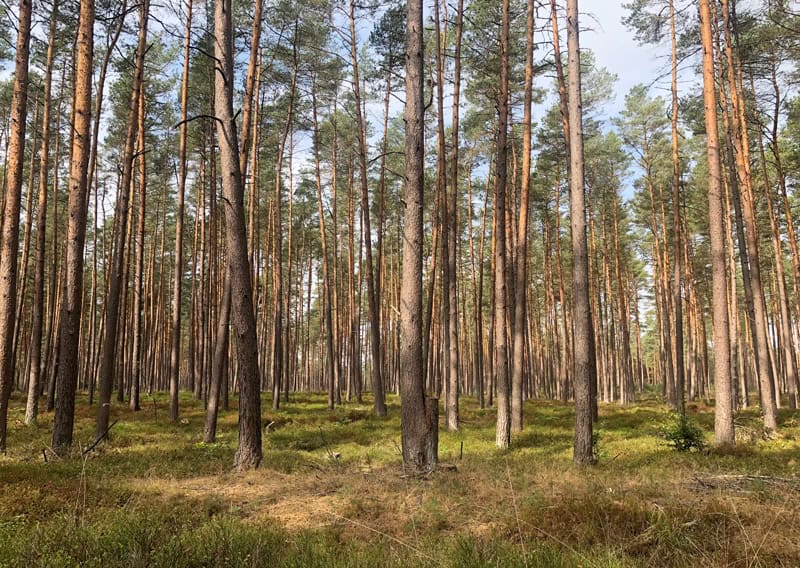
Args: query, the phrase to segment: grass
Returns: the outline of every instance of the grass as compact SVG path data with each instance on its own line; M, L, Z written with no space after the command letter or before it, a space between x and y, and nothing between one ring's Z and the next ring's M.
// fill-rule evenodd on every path
M274 423L264 437L264 463L260 470L243 474L231 472L237 438L235 410L221 413L217 444L202 444L203 405L188 396L181 399L181 422L169 424L165 395L143 398L143 410L135 414L119 404L113 407L111 440L84 457L42 459L51 437L52 415L43 414L37 427L23 427L24 401L15 395L10 406L8 454L0 458L0 566L530 566L744 566L800 566L800 483L772 484L757 476L791 478L800 475L800 416L782 409L780 437L768 440L761 438L757 410L747 410L736 417L745 441L728 453L673 451L659 433L673 420L668 410L651 396L632 406L601 405L598 444L600 463L593 468L577 468L571 461L573 408L548 401L526 402L526 431L514 437L511 450L500 451L494 448L494 412L462 398L460 433L440 432L440 460L458 467L418 480L401 476L398 399L390 397L388 418L372 417L369 401L327 411L325 395L293 395L291 403L275 413L264 403L263 424ZM83 398L78 403L75 445L85 447L92 441L94 410ZM711 442L713 407L692 402L687 411ZM710 488L696 479L724 475L751 475L753 480Z

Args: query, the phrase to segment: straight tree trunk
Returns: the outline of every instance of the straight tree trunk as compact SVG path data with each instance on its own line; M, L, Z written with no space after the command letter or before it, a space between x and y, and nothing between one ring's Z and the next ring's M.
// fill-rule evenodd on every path
M338 103L337 97L334 92L333 108L334 118L332 126L331 155L331 198L332 204L331 208L332 234L333 238L331 275L332 289L332 306L333 310L332 327L335 332L333 338L334 375L335 403L341 405L341 379L342 375L341 356L342 331L340 327L341 321L341 307L339 297L338 257L337 218L337 170L338 134L335 117ZM383 201L380 202L381 216L379 222L383 227ZM298 284L298 288L302 287L302 277ZM305 246L305 237L303 242Z
M325 228L320 161L320 147L316 92L316 78L312 76L312 92L313 142L314 162L320 237L323 274L324 307L325 341L326 354L325 361L325 373L328 383L328 409L333 410L335 402L335 392L337 375L335 358L332 296L331 291L332 284L327 247L327 238Z
M441 294L443 355L449 359L451 344L450 313L452 304L455 309L455 297L450 297L450 260L454 253L451 249L450 230L452 225L449 198L447 190L447 160L445 138L444 113L444 61L443 44L447 44L446 29L442 34L440 12L440 0L434 0L434 16L436 44L435 52L437 120L437 193L442 204L440 229L443 233L442 244L442 279ZM441 378L441 392L445 402L447 429L453 431L458 429L456 417L451 416L451 410L449 406L450 368L446 364L441 377L437 377L437 384Z
M423 8L421 0L407 0L406 63L406 99L405 112L406 132L405 147L406 163L404 197L405 209L400 315L401 336L400 353L401 437L404 467L417 471L428 471L436 467L438 456L438 400L425 398L422 349L422 260L423 238L424 157L423 44Z
M101 62L99 75L96 85L94 112L88 173L87 200L93 188L95 197L95 210L97 209L98 179L96 179L97 165L97 152L103 100L104 88L109 64L124 26L128 9L127 0L123 0L116 17L118 21L113 32L106 39L105 53ZM100 348L102 341L98 340L99 334L97 329L96 304L97 293L96 284L96 251L93 251L93 287L95 294L91 304L93 312L92 333L91 375L89 379L89 405L93 404L94 400L95 386L97 378ZM98 215L95 211L95 234L97 230ZM54 239L59 231L53 231ZM105 230L104 232L103 244L105 245ZM58 148L58 138L55 144ZM56 182L58 176L54 176Z
M19 357L19 345L21 336L24 332L25 323L23 313L27 289L30 251L31 230L33 210L32 204L33 198L32 189L35 183L34 175L36 171L34 164L36 160L36 153L39 142L37 138L38 132L40 100L36 97L32 122L34 130L30 144L31 148L30 164L27 182L23 185L26 189L25 202L25 208L24 233L19 261L20 265L18 280L17 300L14 314L15 328L12 344L12 366L14 370L12 374L16 388L20 388L20 378L27 374L24 364L26 357ZM19 370L20 362L24 368Z
M261 426L260 376L258 366L258 349L247 241L242 176L238 153L239 149L233 105L233 83L234 75L231 0L215 0L214 22L215 40L215 51L218 67L215 77L215 109L220 150L220 164L222 169L223 191L226 202L225 209L228 265L231 281L231 314L237 338L237 363L239 378L239 443L234 464L237 469L244 470L258 467L262 461Z
M675 314L674 343L675 351L675 386L677 393L680 412L685 414L685 380L684 357L684 343L682 301L682 271L681 218L680 205L681 201L678 129L678 117L679 107L678 103L677 70L678 65L677 52L677 42L675 26L675 11L674 0L669 0L669 12L672 61L671 80L671 98L672 102L671 123L671 142L673 174L672 182L673 230L673 242L674 264L673 287Z
M47 322L47 328L44 334L47 341L46 353L49 357L48 363L44 366L48 380L47 412L55 410L55 397L58 357L58 353L60 349L60 310L62 286L60 281L63 277L63 263L59 264L59 256L58 230L52 231L51 250L53 269L50 276L48 299L48 307L44 312L49 314ZM54 175L52 192L53 214L53 227L59 227L58 203L59 177ZM56 137L55 164L59 162L60 137ZM92 394L90 390L90 402Z
M140 410L139 396L140 388L140 377L144 367L142 363L143 340L144 280L144 246L146 211L147 175L145 145L145 100L144 81L140 85L138 127L139 135L138 149L139 171L138 193L139 201L139 207L137 225L134 284L133 327L133 345L132 349L133 357L132 373L130 377L130 390L129 405L131 410L136 411ZM150 353L151 358L155 355Z
M181 108L181 116L179 150L179 166L176 215L175 242L175 263L173 287L169 375L170 407L170 420L175 423L178 419L179 407L180 369L182 297L182 289L184 265L183 234L185 193L187 172L188 98L192 14L193 0L188 0L186 7L186 29L184 39L184 52L183 71L180 96Z
M568 63L569 89L568 103L569 121L570 206L573 259L573 281L574 307L573 312L574 368L573 373L576 404L576 422L574 444L574 461L578 464L592 464L595 460L593 444L592 386L596 381L596 361L595 344L589 288L589 262L587 249L584 172L584 163L578 11L578 0L567 0Z
M288 196L286 258L286 292L283 297L284 306L283 311L286 319L285 332L283 373L284 377L283 383L283 394L285 403L289 401L289 392L293 375L293 371L296 366L296 352L292 344L292 336L289 324L291 316L292 292L293 254L294 250L293 241L293 223L294 190L293 171L294 141L294 124L292 123L289 130L288 155Z
M231 296L231 276L228 269L224 268L223 288L219 306L216 332L214 336L214 349L212 357L211 374L208 392L205 432L206 443L214 442L216 434L216 425L220 396L220 391L223 387L223 375L227 373L230 331ZM256 95L256 77L258 66L258 55L261 29L261 18L262 0L256 2L251 43L250 56L246 81L242 128L242 138L240 144L239 161L243 187L246 183L251 133L253 120L251 116ZM248 239L251 249L247 260L251 270L251 286L255 293L255 280L252 276L252 250L255 246L249 236ZM251 195L254 190L255 182L251 187ZM259 392L260 390L260 372L259 374ZM226 387L223 394L227 393Z
M741 95L741 87L737 75L737 62L733 55L732 46L730 14L728 0L722 0L722 5L726 50L729 90L733 112L734 138L737 172L739 178L745 226L745 239L749 261L749 277L753 300L755 341L755 349L758 363L757 370L761 393L762 414L765 428L769 430L777 429L776 393L774 391L768 345L767 312L760 266L759 235L755 210L755 201L750 170L749 145L745 116L744 101Z
M53 61L55 53L56 27L58 16L58 5L54 4L50 16L47 53L45 67L42 130L42 142L40 154L36 240L34 287L30 347L30 367L25 418L25 424L36 423L38 412L38 401L41 388L41 359L44 310L45 258L47 209L50 135Z
M511 388L511 410L512 414L511 427L513 432L521 432L523 428L523 392L527 275L527 252L531 157L531 110L533 71L534 28L535 8L533 0L528 0L527 6L525 82L523 100L523 134L521 193L515 253L515 287L513 349L513 370Z
M564 356L562 367L564 372L561 401L566 404L569 396L569 389L571 382L571 369L567 368L571 362L574 366L574 337L570 336L568 322L569 317L564 288L563 267L561 259L560 222L560 211L558 205L560 200L561 182L558 178L556 185L556 250L558 266L560 291L560 299L562 307L562 321L565 346L562 351ZM554 58L559 96L559 103L564 139L564 149L569 167L569 131L569 113L567 97L567 85L563 70L556 0L551 0L550 7L551 27L553 40Z
M448 235L450 255L448 269L448 293L451 303L449 312L450 348L448 356L449 369L446 407L447 413L448 429L452 431L459 429L459 400L461 384L459 369L459 338L457 270L458 216L459 156L459 127L461 72L461 49L463 29L463 0L458 0L454 60L452 130L451 169L450 176L451 188L449 198L449 226Z
M494 342L497 397L496 444L498 448L507 448L510 444L511 418L507 334L508 322L506 272L506 198L508 162L508 140L507 135L508 123L510 24L510 0L503 0L500 39L501 62L500 67L500 82L498 94L498 123L496 157L496 171L494 189L494 218L495 248L494 287L495 333Z
M715 444L720 447L732 446L735 442L732 401L732 389L730 377L730 351L724 225L724 212L719 151L717 111L714 72L714 61L710 7L709 0L699 0L699 6L701 39L703 52L703 87L706 135L706 144L709 169L709 211L712 265L712 305L714 336L715 426Z
M353 90L355 102L359 156L359 168L361 187L362 214L364 233L365 263L371 336L370 341L372 353L372 376L374 403L374 411L377 416L385 416L387 412L384 397L384 389L381 364L380 309L380 291L375 280L372 249L367 168L367 155L366 128L363 115L356 40L355 21L355 14L356 4L355 0L350 0L350 19L351 55L353 70Z
M352 385L358 403L362 403L362 390L360 377L359 344L359 329L356 302L355 263L355 215L356 201L352 183L350 183L348 194L348 298L349 342L348 385Z
M117 354L117 338L120 307L120 299L124 283L125 255L125 244L127 235L129 200L129 191L132 181L134 157L134 146L138 129L139 100L144 68L144 58L147 46L147 26L149 14L149 0L144 0L139 6L139 24L138 41L127 129L122 158L122 176L115 214L112 260L108 276L110 283L106 301L105 333L100 372L100 394L96 422L95 435L98 439L106 435L109 422L111 398Z
M2 222L2 244L0 248L0 452L6 452L8 406L14 378L13 343L15 332L15 312L17 296L17 273L22 182L27 119L28 77L32 4L30 0L20 0L18 16L18 34L16 48L13 90L11 106L11 128L6 156L7 173Z
M70 181L68 205L70 221L67 228L66 277L60 324L60 338L58 346L55 412L52 439L52 447L56 453L65 454L72 444L78 368L78 340L82 312L84 247L87 211L85 194L88 186L88 166L90 150L91 104L94 38L93 31L95 8L93 0L81 0L78 33L75 90L73 101L74 112L73 141L70 164Z
M204 443L214 443L216 439L217 421L220 402L224 370L227 360L227 352L229 344L230 315L232 290L230 270L226 270L224 279L222 299L218 316L216 336L208 397L204 430Z
M292 126L294 114L294 104L298 70L296 44L297 32L295 23L295 32L293 42L293 70L289 98L289 110L280 140L275 172L275 201L273 227L273 240L272 245L274 253L273 258L273 306L274 306L272 363L273 377L273 409L278 410L280 403L281 387L283 383L285 372L283 365L283 321L285 316L284 311L282 256L283 240L281 212L282 194L281 182L283 157L287 139Z
M561 362L561 370L564 375L561 379L561 402L565 404L569 398L570 380L572 344L570 331L571 327L567 298L561 251L561 219L560 206L562 183L559 175L555 189L555 239L556 255L555 260L557 268L559 283L559 300L561 308L561 333L562 337Z

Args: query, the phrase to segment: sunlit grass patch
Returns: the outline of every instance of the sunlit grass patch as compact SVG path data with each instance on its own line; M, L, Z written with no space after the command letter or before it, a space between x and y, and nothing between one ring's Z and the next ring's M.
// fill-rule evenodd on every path
M399 400L390 395L388 417L374 417L370 397L329 410L325 394L295 394L275 412L266 396L262 404L264 461L260 470L241 475L231 470L237 443L236 398L220 414L216 443L203 443L204 406L187 392L181 395L181 421L170 423L166 396L143 397L140 413L113 402L111 438L82 457L79 452L93 441L95 409L80 398L76 420L76 449L72 456L62 460L49 453L52 415L44 412L37 427L11 422L8 454L0 459L0 566L148 566L417 566L651 566L724 565L744 558L748 566L800 565L800 526L791 479L800 474L800 425L797 414L781 409L782 427L777 438L760 436L758 410L752 408L737 414L741 443L732 451L675 452L659 434L672 413L652 395L629 407L601 404L598 441L600 463L591 469L572 465L573 407L550 401L526 402L524 432L514 435L510 450L495 449L495 410L479 409L474 399L462 398L460 431L440 431L440 460L456 469L437 472L423 479L403 477L400 454ZM713 405L690 403L687 408L690 419L700 427L707 442L713 442ZM19 417L24 401L14 396L11 416ZM701 484L701 480L730 475L733 482ZM777 477L790 481L773 484L756 476Z

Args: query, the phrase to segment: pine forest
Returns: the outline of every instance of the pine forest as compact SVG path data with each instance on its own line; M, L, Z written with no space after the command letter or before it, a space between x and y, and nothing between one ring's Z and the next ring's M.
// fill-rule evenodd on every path
M800 566L800 30L800 2L783 0L9 0L0 3L0 566L175 567L328 566L755 567Z

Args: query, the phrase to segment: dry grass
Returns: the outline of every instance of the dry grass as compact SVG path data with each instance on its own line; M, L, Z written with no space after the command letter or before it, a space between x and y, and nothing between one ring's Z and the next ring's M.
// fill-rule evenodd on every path
M372 418L369 405L350 404L328 413L323 396L303 395L278 412L264 411L265 423L275 422L264 440L264 468L241 475L230 470L236 439L236 411L222 413L218 444L201 444L202 404L183 399L184 424L168 424L163 398L136 415L118 406L113 412L120 420L109 442L87 457L43 462L42 453L50 437L50 416L44 415L40 426L28 429L15 421L23 402L13 399L9 454L0 460L0 546L16 540L17 551L0 560L11 564L44 542L59 554L61 549L47 537L71 525L113 531L117 523L169 524L151 536L153 551L198 549L198 559L209 552L185 533L233 523L212 533L235 550L253 549L279 565L305 565L312 560L327 565L369 564L376 557L401 566L410 562L433 565L736 566L800 566L800 509L795 480L800 474L799 418L782 410L783 427L777 440L754 437L727 454L673 452L657 434L670 414L651 397L632 407L601 407L598 467L580 469L571 463L572 409L549 401L526 404L526 430L503 453L493 448L493 411L478 409L470 399L462 403L462 432L441 434L440 459L457 466L420 480L401 476L397 399L390 400L390 418ZM86 442L91 439L93 411L80 402L76 439ZM689 405L692 420L710 433L713 406ZM751 410L736 419L749 430L758 431L758 416ZM277 535L274 551L249 532ZM166 556L153 557L144 565L167 565ZM234 565L214 559L185 565ZM66 564L80 560L64 545ZM698 479L737 481L700 484Z

